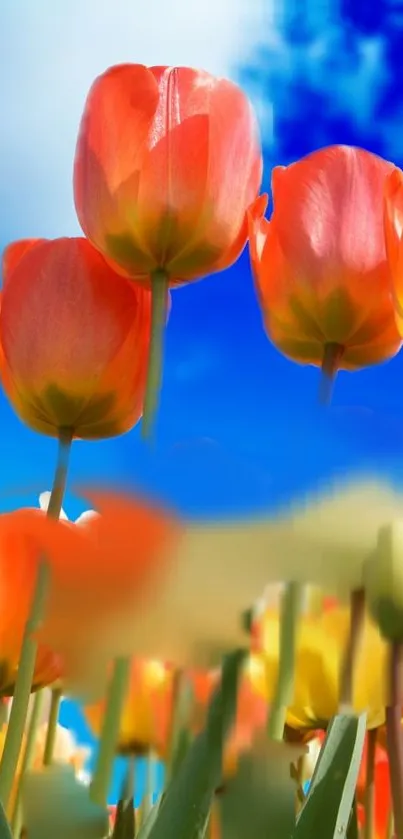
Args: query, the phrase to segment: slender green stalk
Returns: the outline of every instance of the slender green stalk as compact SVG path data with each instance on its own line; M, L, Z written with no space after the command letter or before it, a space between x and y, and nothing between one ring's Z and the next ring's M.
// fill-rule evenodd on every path
M325 345L321 371L321 375L319 389L319 400L321 404L327 406L331 403L335 378L338 371L339 365L345 349L339 344L330 342Z
M141 803L141 815L142 823L146 820L153 806L153 798L155 786L155 758L152 752L149 752L146 758L146 776L145 791L143 799Z
M136 772L135 756L130 756L128 763L127 772L125 776L119 800L117 806L114 827L111 839L119 839L119 837L128 837L132 839L137 835L137 828L136 813L134 805L135 776Z
M403 702L403 643L392 643L390 649L389 680L389 704L386 708L386 725L387 741L393 809L394 826L396 839L403 839L403 734L401 726L401 709Z
M130 658L116 658L109 687L103 720L96 765L90 787L90 797L93 802L106 807L108 792L118 740L121 715L128 683L130 668Z
M162 380L164 337L166 321L168 290L168 280L164 271L156 271L151 278L152 307L151 318L151 329L146 387L141 431L144 439L149 439L152 433L152 429L158 407Z
M174 674L172 693L172 709L168 739L168 744L167 757L165 767L165 789L176 773L180 765L187 750L188 744L188 733L191 710L193 705L194 698L191 685L184 671L179 667Z
M43 762L45 766L50 766L53 760L53 756L56 739L57 727L59 715L62 692L60 688L53 688L51 698L51 703L48 721L47 730L44 753Z
M348 640L344 658L343 657L340 678L340 697L339 701L340 711L351 713L353 706L353 691L354 667L361 643L365 619L365 593L364 589L358 589L352 592L350 606L350 624Z
M12 705L0 767L0 800L6 810L7 809L17 767L24 731L35 668L38 645L35 635L43 619L50 580L49 567L46 557L42 557L39 563L37 578L29 615L25 627ZM55 519L59 517L66 485L69 457L72 439L72 432L63 428L59 434L58 460L48 510L48 516Z
M365 824L363 834L363 839L374 839L375 833L375 766L377 735L377 729L368 731L367 738L367 757L366 770L365 793L364 805L365 809Z
M385 839L393 839L394 833L393 807L391 808L388 815L388 819Z
M22 782L26 772L31 768L35 752L36 737L44 700L44 691L40 690L35 693L33 699L32 708L29 720L26 741L18 783L15 798L11 820L11 826L14 837L18 837L20 832L22 815L21 808L21 790Z
M271 740L283 740L287 709L293 701L294 690L295 646L297 625L302 605L303 587L298 583L292 582L287 584L286 588L283 594L281 610L280 633L279 666L277 683L275 692L268 718L268 734Z

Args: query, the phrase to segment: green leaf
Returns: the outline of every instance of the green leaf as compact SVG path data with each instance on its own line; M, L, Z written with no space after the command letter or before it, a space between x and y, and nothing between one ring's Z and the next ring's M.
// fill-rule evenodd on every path
M238 764L236 775L228 781L219 800L221 839L289 839L295 826L295 786L290 773L290 765L307 749L280 742L276 742L269 740L264 730L252 745L251 749L240 757Z
M358 821L357 806L356 797L354 797L353 808L352 808L350 820L347 832L347 839L359 839L359 830Z
M221 780L222 758L224 743L235 714L239 679L245 656L245 651L236 651L224 660L221 684L217 689L210 704L205 729L194 741L184 758L175 777L171 781L161 801L157 818L148 835L150 839L201 839L204 834L214 792Z
M136 832L135 811L133 798L124 800L120 799L117 805L114 827L112 835L112 839L134 839Z
M152 829L155 823L160 809L161 799L153 806L144 822L143 823L135 839L149 839Z
M109 817L106 809L91 802L88 795L88 788L76 780L73 766L55 765L27 772L23 780L22 789L22 806L24 817L24 823L29 839L73 839L103 839L108 834Z
M338 715L332 721L314 773L307 798L301 811L293 835L293 839L312 839L312 836L319 836L323 839L342 839L347 836L355 794L366 731L366 714L360 716Z
M11 830L6 817L3 806L0 801L0 839L13 839Z

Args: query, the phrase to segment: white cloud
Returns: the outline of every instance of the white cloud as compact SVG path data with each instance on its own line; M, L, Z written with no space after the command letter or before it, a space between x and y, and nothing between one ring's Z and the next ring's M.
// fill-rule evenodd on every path
M5 5L1 13L1 46L3 71L0 78L0 99L2 107L2 127L0 135L0 220L3 238L7 227L6 237L75 235L79 230L72 202L71 173L77 130L85 98L93 79L110 65L127 61L149 64L181 64L201 67L218 75L234 76L234 69L250 52L258 38L263 19L267 19L267 3L263 0L202 0L145 0L60 0L52 5L46 0L19 0Z

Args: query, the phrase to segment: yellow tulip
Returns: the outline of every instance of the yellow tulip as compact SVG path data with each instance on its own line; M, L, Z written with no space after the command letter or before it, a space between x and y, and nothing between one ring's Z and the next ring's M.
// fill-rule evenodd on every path
M342 607L336 607L317 615L306 612L301 618L297 635L294 699L288 710L286 723L291 728L301 730L325 728L332 717L338 712L339 698L339 681L341 666L349 629L349 609ZM358 713L367 712L368 716L367 723L369 729L383 725L386 687L385 671L387 656L387 647L374 624L366 617L362 641L357 658L354 676L353 695L354 710ZM267 611L262 619L261 640L262 652L253 656L250 665L250 678L257 691L264 695L269 703L272 699L277 679L279 659L278 655L280 622L278 611Z

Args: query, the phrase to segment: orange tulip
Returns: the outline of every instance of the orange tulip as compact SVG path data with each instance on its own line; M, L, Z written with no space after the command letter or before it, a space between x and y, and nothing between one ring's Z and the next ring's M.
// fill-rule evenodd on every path
M131 276L147 282L150 275L164 269L172 284L193 280L204 274L224 269L234 262L245 245L247 237L246 209L258 193L262 172L262 159L255 118L249 100L234 83L191 68L153 67L126 64L110 68L94 82L87 99L77 146L74 177L75 203L82 228L93 244Z
M403 336L403 172L396 167L387 179L385 187L384 216L384 223L387 255L391 275L392 291L396 312L396 320L399 333Z
M33 591L39 560L45 555L50 565L50 586L45 617L37 639L61 657L66 688L73 687L90 692L104 689L107 661L116 655L128 655L133 651L132 625L152 597L155 586L169 571L170 547L178 534L178 525L166 514L137 500L131 500L129 516L123 503L116 495L99 492L89 495L100 511L79 525L66 521L54 521L38 509L21 510L0 516L0 626L5 628L0 640L5 637L11 663L17 660ZM118 502L125 513L117 513Z
M82 238L52 240L30 240L15 242L5 250L3 265L4 282L0 318L0 336L2 348L0 363L4 388L17 414L34 430L54 436L63 428L72 429L76 437L94 439L116 435L129 430L141 417L144 394L150 319L150 294L117 275L86 239Z
M166 751L172 708L173 669L159 661L134 659L132 662L128 689L121 717L118 747L119 754L144 755L151 750L160 756ZM100 734L106 702L102 701L84 707L84 712L91 729L96 736Z
M152 336L142 430L147 435L156 410L162 375L163 340L168 285L178 285L227 268L235 262L246 244L247 236L246 210L258 194L262 173L262 157L256 121L250 102L234 83L191 68L155 67L128 64L112 67L96 79L88 95L77 144L74 177L75 206L84 233L116 268L139 283L151 285L153 296Z
M286 356L297 362L321 367L324 374L322 397L329 397L329 386L338 368L353 370L390 359L399 350L401 343L395 322L389 269L387 264L382 211L385 183L393 167L390 163L364 150L345 146L335 146L317 151L290 166L274 168L272 183L274 208L271 220L264 219L265 204L260 198L249 211L249 225L251 262L266 329L271 341Z

